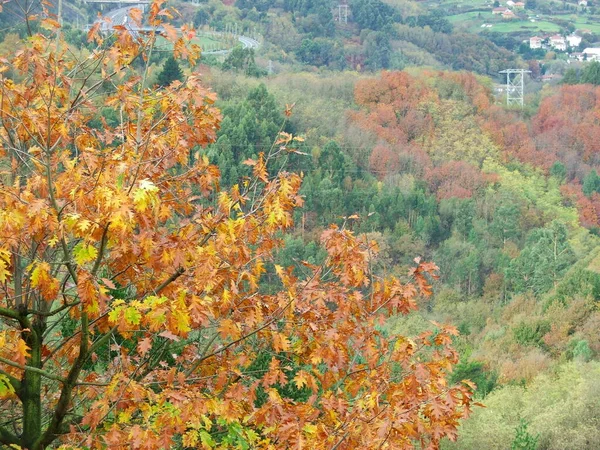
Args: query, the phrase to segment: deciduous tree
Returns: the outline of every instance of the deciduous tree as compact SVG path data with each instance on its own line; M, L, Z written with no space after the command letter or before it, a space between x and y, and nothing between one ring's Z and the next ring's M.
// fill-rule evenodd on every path
M0 289L0 398L0 445L40 450L61 442L72 448L151 449L192 448L409 448L417 444L435 448L443 437L455 438L458 420L470 411L471 386L448 387L447 375L458 358L451 346L456 330L436 324L435 330L412 338L386 333L378 326L390 315L415 310L417 296L431 294L428 278L437 267L417 260L405 283L393 278L380 278L370 271L377 246L343 228L331 227L320 238L327 255L321 267L305 263L305 274L296 277L291 268L271 266L280 287L265 294L264 279L273 251L281 246L281 233L292 227L292 209L301 205L300 176L281 171L267 174L268 161L289 150L290 135L246 162L253 174L226 190L219 189L219 169L193 154L215 139L220 115L213 107L214 96L201 85L198 73L158 91L147 86L147 69L140 72L136 60L148 61L154 37L143 40L116 26L114 43L103 42L94 27L89 36L101 43L96 51L81 58L61 40L57 22L45 20L46 34L33 35L16 54L6 57L2 70L12 66L15 76L0 79ZM183 41L194 36L189 29L176 30L160 20L169 13L156 1L150 7L146 24L163 28L174 43L175 56L186 56L193 67L197 52ZM100 107L119 118L113 127L104 121ZM131 11L132 20L141 22L142 11ZM89 125L96 119L104 123L102 130Z

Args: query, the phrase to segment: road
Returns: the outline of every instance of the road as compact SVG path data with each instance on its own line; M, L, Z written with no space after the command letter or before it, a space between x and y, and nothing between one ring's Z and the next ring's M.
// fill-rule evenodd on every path
M102 31L108 31L115 25L127 25L129 21L128 11L133 8L136 8L133 6L128 6L109 11L106 13L103 19L98 19L97 22L99 21L102 23L101 28ZM129 23L129 27L132 27L133 24ZM111 20L108 23L105 19Z
M108 31L115 25L124 25L134 34L142 30L145 31L150 31L150 28L144 27L140 28L135 26L133 22L129 20L128 11L137 6L128 6L112 10L107 12L103 19L96 20L102 22L100 29L103 31ZM258 41L252 38L245 36L239 36L238 40L244 48L251 48L256 49L261 45ZM208 55L225 55L229 53L231 49L226 50L208 51L202 53ZM109 18L110 22L105 21Z

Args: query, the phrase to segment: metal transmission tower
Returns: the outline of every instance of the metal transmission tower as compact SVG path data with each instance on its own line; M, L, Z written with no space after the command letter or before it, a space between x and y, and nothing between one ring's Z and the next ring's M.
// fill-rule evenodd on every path
M518 105L523 107L524 103L524 73L531 73L531 71L523 69L507 69L499 72L505 74L506 74L506 97L507 105ZM512 79L510 75L514 75Z
M340 0L340 4L338 6L338 23L342 23L343 20L347 25L348 21L348 7L347 0Z

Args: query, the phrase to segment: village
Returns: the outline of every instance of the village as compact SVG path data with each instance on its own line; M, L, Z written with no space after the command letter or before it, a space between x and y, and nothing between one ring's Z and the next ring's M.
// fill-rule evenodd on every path
M584 35L593 39L593 32L589 29L575 27L571 30L545 31L541 28L537 30L535 35L523 40L523 43L528 45L531 50L539 49L556 53L565 53L567 57L567 62L574 61L600 61L600 44L593 46L588 46L590 39L584 42ZM496 1L492 7L492 15L501 18L503 23L508 23L525 20L532 24L545 20L538 15L525 10L526 6L524 2L516 2L509 0L502 6ZM584 12L589 8L588 0L576 0L571 6ZM495 23L483 23L480 28L497 28Z
M583 39L580 35L574 33L567 36L556 34L548 36L532 36L529 40L529 47L532 49L543 49L558 52L567 52L570 59L574 59L580 61L600 61L600 47L587 47L578 52L579 48Z

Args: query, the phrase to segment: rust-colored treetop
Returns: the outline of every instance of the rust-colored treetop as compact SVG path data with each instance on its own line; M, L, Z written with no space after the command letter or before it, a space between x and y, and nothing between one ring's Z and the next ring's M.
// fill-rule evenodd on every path
M0 313L0 444L36 450L63 445L67 448L154 449L180 448L351 449L436 447L443 436L454 438L459 419L469 413L471 386L450 387L445 380L458 356L451 346L455 329L435 324L436 331L412 338L387 333L383 325L389 315L414 311L418 295L430 295L429 278L437 267L417 261L406 283L371 273L375 245L343 228L329 228L320 240L328 255L322 266L306 265L303 277L271 263L273 252L282 245L281 234L293 227L293 210L302 205L300 176L282 171L268 174L269 162L290 150L291 137L285 135L267 152L248 162L254 174L225 191L219 188L219 170L199 155L199 149L214 140L220 117L211 92L202 86L199 73L188 69L186 79L161 89L149 84L149 62L155 35L136 36L117 26L111 39L102 39L97 27L89 31L98 48L86 54L64 43L58 24L47 18L44 32L27 38L13 55L3 57L0 100ZM162 21L172 14L156 1L145 16L134 10L132 19L165 30L177 57L185 57L193 68L200 49L188 44L194 33L189 29L176 30Z

